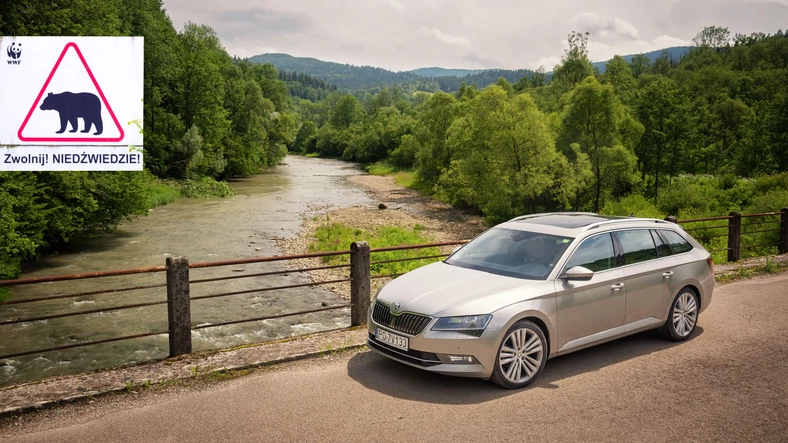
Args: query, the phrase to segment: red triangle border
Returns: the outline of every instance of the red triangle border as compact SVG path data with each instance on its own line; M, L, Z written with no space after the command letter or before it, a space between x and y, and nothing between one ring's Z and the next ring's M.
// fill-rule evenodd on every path
M31 107L17 133L19 140L23 142L119 142L123 140L125 134L105 96L76 43L69 41L65 46L42 88ZM110 138L92 137L24 137L22 133L40 100L67 52L70 47L75 50L98 93L104 105L107 109L114 123L119 131L119 137Z

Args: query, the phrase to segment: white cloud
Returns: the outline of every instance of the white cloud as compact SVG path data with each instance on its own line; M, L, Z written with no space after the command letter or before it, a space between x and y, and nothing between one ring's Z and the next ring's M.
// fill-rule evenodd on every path
M403 5L398 1L400 0L385 0L386 4L387 3L393 8L399 11L404 11L405 9Z
M589 12L584 12L576 16L573 21L580 31L587 31L594 35L598 35L605 38L612 35L626 37L634 40L638 39L639 35L638 29L629 22L618 17L610 19L604 17L598 14Z
M546 72L552 71L557 64L561 61L561 56L547 56L545 57L541 57L537 62L525 67L527 69L535 70L539 68L539 67L543 67Z
M613 45L591 40L588 44L589 58L593 61L607 61L611 59L616 55L626 55L644 53L676 46L686 46L692 44L687 40L667 35L663 35L649 41L643 40L630 41Z
M419 33L425 34L433 37L439 41L450 45L461 46L465 47L467 49L471 49L472 45L470 41L463 37L445 33L435 28L423 28L419 30Z

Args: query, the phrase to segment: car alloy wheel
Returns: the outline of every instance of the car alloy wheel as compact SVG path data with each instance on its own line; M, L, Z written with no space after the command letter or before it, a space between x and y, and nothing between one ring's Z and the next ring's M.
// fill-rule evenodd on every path
M543 369L547 354L546 340L542 331L536 324L527 320L521 320L513 325L507 332L499 348L495 366L491 380L502 387L513 389L524 387L533 382L540 374Z
M688 288L684 288L676 297L672 305L667 322L664 326L662 331L666 338L676 341L682 341L687 339L692 333L697 325L699 309L697 297L692 289Z

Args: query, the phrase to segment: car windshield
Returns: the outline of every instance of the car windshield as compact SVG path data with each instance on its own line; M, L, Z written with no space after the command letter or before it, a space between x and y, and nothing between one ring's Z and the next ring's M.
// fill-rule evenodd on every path
M501 228L492 228L474 239L444 261L448 264L506 276L535 280L545 280L557 262L574 238Z

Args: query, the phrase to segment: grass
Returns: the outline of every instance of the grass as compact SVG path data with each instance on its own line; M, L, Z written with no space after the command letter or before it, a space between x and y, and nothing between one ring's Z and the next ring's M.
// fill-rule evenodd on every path
M177 199L180 195L179 191L175 188L166 184L159 182L154 182L149 185L148 194L148 207L151 208L170 203Z
M767 257L766 261L762 265L758 266L746 267L742 266L736 271L718 275L716 277L717 283L727 283L752 278L760 275L773 274L788 271L788 262L775 262L771 257Z
M382 226L372 231L368 231L338 223L330 223L318 227L315 234L316 240L309 245L309 252L326 252L348 250L353 241L367 241L372 249L377 248L402 245L430 243L432 239L424 233L424 227L417 224L411 228L405 228L394 226ZM371 264L371 275L384 275L404 273L433 262L440 260L439 258L423 259L417 258L441 254L437 247L426 248L411 250L372 253L371 262L379 261L394 260L406 258L413 258L417 260L389 263ZM336 264L349 263L349 255L322 257L323 262Z
M365 166L364 169L372 175L383 176L394 176L395 183L403 187L416 190L425 194L430 195L434 194L432 187L424 181L415 171L404 169L386 162L378 162Z
M0 303L2 303L11 299L12 298L12 294L10 290L9 289L4 287L0 287Z

